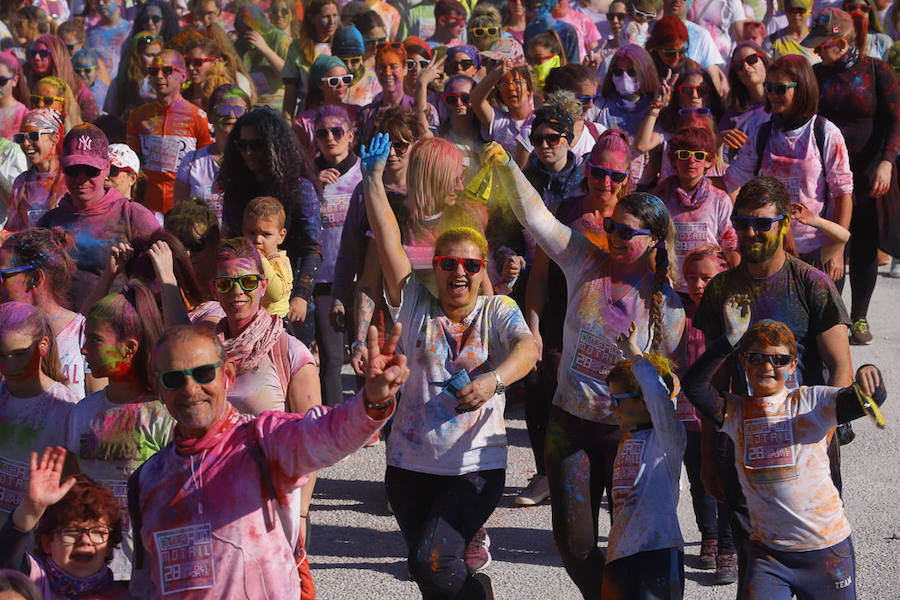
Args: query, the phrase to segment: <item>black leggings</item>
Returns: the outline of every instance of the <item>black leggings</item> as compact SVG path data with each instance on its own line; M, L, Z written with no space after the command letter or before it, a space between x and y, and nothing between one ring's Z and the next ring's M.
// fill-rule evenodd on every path
M408 549L408 564L424 600L480 600L486 597L484 589L470 574L464 562L466 544L488 519L501 499L505 484L505 469L480 471L456 476L442 476L416 472L388 466L385 477L387 494Z
M851 322L866 317L871 299L876 285L878 269L877 254L879 238L877 217L876 200L863 193L855 197L850 227L851 237L849 248L849 274L851 289Z
M684 462L690 486L690 491L694 513L702 539L718 539L718 554L731 554L735 552L727 508L724 503L719 503L706 492L701 479L701 464L703 459L701 455L701 432L687 431L687 442L684 457Z
M582 420L553 405L551 409L545 449L547 474L550 488L554 539L567 572L586 599L599 599L605 560L603 553L597 544L599 512L604 492L611 498L612 472L618 444L624 434L618 426Z
M527 375L523 382L526 387L525 398L525 417L527 430L535 461L537 475L546 475L545 460L545 449L546 435L552 401L557 385L557 376L560 354L559 348L548 349L545 348L542 361L538 366L537 372L533 371Z

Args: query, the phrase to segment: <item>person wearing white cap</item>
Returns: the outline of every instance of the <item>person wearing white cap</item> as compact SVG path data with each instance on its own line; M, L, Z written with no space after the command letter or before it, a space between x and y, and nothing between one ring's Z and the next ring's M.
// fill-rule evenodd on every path
M139 177L141 167L139 158L133 150L126 144L117 143L109 145L109 156L110 162L109 173L104 184L107 189L114 188L126 198L132 199L132 190Z

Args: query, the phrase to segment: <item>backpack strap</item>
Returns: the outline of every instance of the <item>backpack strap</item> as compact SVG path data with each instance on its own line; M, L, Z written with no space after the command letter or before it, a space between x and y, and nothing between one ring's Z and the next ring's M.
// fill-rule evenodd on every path
M139 482L141 471L146 462L140 465L132 474L129 478L127 484L127 500L129 515L131 522L133 541L133 566L135 570L140 570L143 565L145 550L142 540L141 533L142 520L139 501L140 499L140 484Z
M585 126L588 130L595 142L599 139L600 133L597 128L595 123L585 120L584 123Z
M289 356L289 334L285 330L279 337L278 342L272 347L273 357L273 361L282 389L287 409L286 412L290 412L290 404L288 396L291 376L291 366Z

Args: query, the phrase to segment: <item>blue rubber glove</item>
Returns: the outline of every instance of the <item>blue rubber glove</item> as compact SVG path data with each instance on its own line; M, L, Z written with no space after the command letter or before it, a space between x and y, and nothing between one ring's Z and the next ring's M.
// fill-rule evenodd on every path
M385 164L390 152L391 144L389 134L385 133L378 133L371 141L369 147L362 146L360 151L362 171L364 175L370 175L383 172Z

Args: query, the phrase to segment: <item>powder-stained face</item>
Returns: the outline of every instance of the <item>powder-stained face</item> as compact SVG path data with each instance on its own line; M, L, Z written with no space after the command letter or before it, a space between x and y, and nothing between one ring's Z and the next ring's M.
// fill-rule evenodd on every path
M190 50L186 53L185 59L187 74L189 81L195 85L201 85L206 81L209 72L216 63L216 60L212 60L203 49L198 47Z
M610 171L624 173L629 170L629 163L624 153L608 150L603 150L599 152L592 153L590 163L586 162L585 166L588 189L591 195L598 198L610 199L616 195L627 180L617 183L613 181L609 175L600 172L594 173L589 166L593 164Z
M97 378L108 377L116 379L125 377L131 370L133 356L137 348L137 341L133 339L121 341L107 322L94 318L89 318L86 323L85 332L85 342L82 348L82 353L85 357L91 372Z
M751 353L772 355L777 354L787 355L791 353L790 349L785 345L769 346L759 342L755 342L749 346L746 354L740 352L739 359L742 367L747 376L748 381L755 396L770 396L778 393L785 388L786 381L795 370L798 364L798 358L794 358L791 363L784 367L775 367L767 360L761 365L753 365L747 355Z
M394 52L384 52L380 56L375 66L376 77L384 90L388 92L393 92L401 87L404 79L407 73L407 69L400 55Z
M40 76L51 75L50 71L52 67L53 61L52 57L49 53L49 47L42 42L35 42L32 46L29 53L29 61L34 73Z
M788 218L773 223L769 231L756 231L753 226L737 231L739 250L742 257L751 263L762 263L771 259L782 246L784 236L789 226ZM775 204L769 204L758 209L734 211L737 216L774 218L778 216Z
M61 113L65 113L64 99L63 92L54 84L47 82L39 82L34 89L33 94L52 99L51 105L45 101L41 100L41 107L54 109Z
M261 300L265 293L267 281L261 278L258 287L254 290L245 290L237 283L226 293L216 292L216 296L225 312L230 324L244 325L250 322L256 315L260 307ZM234 258L217 262L215 277L236 277L253 274L262 275L252 260L245 258Z
M545 123L542 123L532 130L533 138L541 143L535 144L534 153L537 159L542 163L546 165L553 165L565 160L569 149L569 145L568 140L562 136L556 144L551 144L546 138L547 135L554 136L559 135L560 132Z
M32 141L28 135L20 145L30 166L45 161L56 154L56 143L58 139L57 134L41 132L37 140ZM42 128L32 125L25 125L21 128L21 132L26 133L36 131L40 132Z
M477 273L467 273L462 264L458 263L455 268L450 271L445 271L438 265L433 266L440 301L442 306L447 308L456 309L467 306L474 307L484 272L483 266ZM473 243L466 241L461 241L445 245L439 249L434 250L436 254L461 258L483 259L481 253Z
M0 100L11 93L17 81L17 78L13 72L4 64L0 64L0 77L7 78L7 82L3 85L0 85Z
M528 86L526 77L520 73L512 71L502 77L497 85L499 94L503 103L510 109L521 107L528 101L531 95Z
M35 376L39 372L42 353L46 354L49 347L49 341L45 338L35 339L35 336L27 331L12 331L0 336L0 372L5 378L22 380Z
M690 298L695 304L699 304L708 283L719 273L725 270L725 267L720 260L712 256L708 256L698 260L694 260L684 266L684 276Z
M607 234L610 257L615 261L627 265L632 264L642 258L657 241L653 235L635 234L631 240L623 240L617 233ZM642 221L622 208L620 204L613 211L612 219L617 223L636 229L645 229L648 227Z

